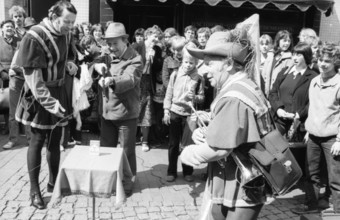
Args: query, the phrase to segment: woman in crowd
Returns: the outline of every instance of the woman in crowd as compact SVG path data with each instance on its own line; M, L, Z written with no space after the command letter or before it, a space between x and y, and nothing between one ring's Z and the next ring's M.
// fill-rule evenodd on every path
M280 72L284 69L287 69L293 64L291 51L293 47L293 40L290 32L286 30L280 30L276 35L274 41L274 53L268 53L268 56L263 67L263 73L265 80L265 95L268 96L273 84L274 83L279 72Z
M105 46L107 45L105 40L103 39L104 35L104 29L101 24L96 24L94 25L93 25L91 30L91 34L94 38L99 46Z
M168 27L170 28L166 28L163 33L164 37L163 40L165 52L165 56L172 56L172 52L170 48L171 48L171 38L176 35L178 35L178 33L176 29L172 27Z
M150 128L154 119L153 102L153 97L156 93L157 78L160 78L161 74L162 66L163 62L162 53L162 49L156 44L158 44L161 33L157 27L153 26L153 27L147 29L144 34L146 40L140 44L136 43L132 45L142 57L144 65L143 74L141 80L141 86L140 113L139 118L138 125L141 129L142 137L142 151L146 152L150 150L149 143L149 136Z
M6 20L1 23L0 49L0 78L3 84L3 88L8 88L9 86L9 79L11 72L10 67L13 57L18 46L19 38L15 37L15 25L13 21L11 20ZM9 114L8 110L3 111L5 112L0 112L0 113L4 115L5 123L4 128L1 133L4 134L8 134L9 132ZM9 143L9 145L2 146L6 149L13 147L13 143Z
M318 66L321 73L311 81L309 91L309 104L308 117L305 123L305 127L309 134L307 145L306 182L305 191L306 189L305 204L291 211L298 214L304 214L308 213L319 212L318 200L320 199L320 193L321 169L320 162L323 154L326 161L329 180L329 185L332 193L333 209L334 213L338 216L340 212L340 162L339 158L340 154L340 132L339 128L340 114L340 76L335 68L336 63L340 61L340 52L338 46L332 43L325 43L320 49L318 60Z
M278 75L269 94L269 100L275 114L274 117L276 125L281 134L290 139L292 138L292 134L288 134L288 131L295 131L295 138L294 142L298 142L302 141L305 134L304 123L308 115L308 108L309 102L308 91L311 80L318 74L310 69L309 66L312 60L312 51L308 43L298 43L293 50L293 66L288 71L282 70Z
M198 166L204 163L208 163L208 177L201 212L201 219L212 220L232 219L243 220L256 220L266 199L264 187L259 187L257 196L251 196L252 191L247 192L241 185L237 173L237 166L234 160L229 154L233 151L237 151L246 152L255 142L260 141L260 136L268 132L271 127L268 123L269 119L269 110L262 92L257 88L256 84L249 79L251 73L245 72L245 66L248 62L250 48L249 50L247 39L241 39L235 42L227 42L232 40L230 32L216 32L211 35L204 50L194 49L188 48L189 53L200 59L204 59L205 64L209 67L208 79L210 80L212 86L216 88L218 92L216 97L211 107L211 120L207 128L199 128L195 130L192 137L196 145L187 146L181 153L181 159L183 163L192 166ZM234 90L244 96L256 103L261 113L257 113L251 108L237 97L226 96L226 93ZM246 87L237 84L242 82ZM206 123L210 120L210 116L207 117ZM249 92L250 87L253 92Z

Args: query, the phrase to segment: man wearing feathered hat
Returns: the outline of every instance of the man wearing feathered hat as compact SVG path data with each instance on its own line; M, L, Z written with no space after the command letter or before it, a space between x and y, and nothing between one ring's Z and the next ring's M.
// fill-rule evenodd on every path
M99 81L99 84L102 88L102 102L100 108L102 108L101 116L101 131L100 138L101 146L113 147L117 147L118 139L128 159L132 174L136 176L136 156L135 149L137 122L137 118L139 115L140 81L143 68L142 58L137 52L128 45L128 35L123 24L118 22L113 22L108 27L105 33L105 38L109 47L110 52L111 62L104 64L95 64L94 68L100 73L103 68L107 71ZM131 188L127 191L131 192Z
M260 179L263 184L251 190L244 188L240 182L240 173L234 160L230 153L235 151L246 152L256 142L260 141L260 132L267 132L269 114L265 99L261 91L253 81L248 67L254 61L253 48L249 42L246 28L241 28L226 32L214 32L208 41L205 49L188 48L189 53L198 58L203 59L208 68L208 73L207 77L213 87L217 89L217 94L211 106L211 113L198 113L199 119L209 123L208 127L202 126L195 130L192 137L196 145L187 146L182 152L181 156L182 162L192 166L197 166L204 163L208 163L208 178L202 206L200 219L230 219L247 220L256 219L266 199L266 193L264 188L264 180ZM241 95L257 105L257 112L241 99Z

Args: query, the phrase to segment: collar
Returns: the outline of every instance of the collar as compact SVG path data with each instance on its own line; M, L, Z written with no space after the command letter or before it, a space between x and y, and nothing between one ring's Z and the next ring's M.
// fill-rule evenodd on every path
M115 60L128 60L132 57L133 57L135 53L134 54L134 50L131 47L127 46L124 51L120 57L117 57L113 56L112 59Z
M186 76L190 76L194 73L197 73L197 68L194 68L190 71L186 73L187 72L184 72L182 65L181 67L180 65L178 74L183 76L188 75Z
M321 74L316 77L315 76L316 80L314 82L313 86L317 86L316 85L323 88L328 87L332 87L338 84L339 84L340 80L340 76L337 72L335 75L331 77L326 79L326 81L323 81L321 75Z
M221 88L219 92L217 93L219 94L225 91L235 82L239 80L241 80L247 77L247 74L244 72L240 71L238 72L233 75L229 76L229 77L226 82L225 81Z
M299 73L302 75L300 76L304 75L307 69L307 67L301 70L302 71L297 71L296 68L296 66L294 65L289 72L289 74L293 74L295 76Z
M61 36L62 34L54 28L54 27L51 21L46 17L46 19L45 17L41 23L42 24L52 33L58 36Z

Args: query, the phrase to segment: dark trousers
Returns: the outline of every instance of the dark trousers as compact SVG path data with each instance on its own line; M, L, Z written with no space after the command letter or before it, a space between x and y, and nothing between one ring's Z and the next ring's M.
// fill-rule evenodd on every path
M40 192L39 181L39 174L41 166L41 152L45 142L46 137L47 138L46 155L49 171L49 183L54 185L58 174L60 158L60 142L62 131L62 127L57 127L52 130L44 130L31 127L30 135L31 135L30 143L27 154L27 162L31 188L31 192Z
M217 204L213 204L211 212L212 212L210 217L209 220L256 220L263 206L264 205L259 205L251 207L237 207L231 208L221 205Z
M187 116L182 116L177 114L173 112L172 111L170 116L169 135L169 145L168 156L169 164L167 172L168 176L169 175L177 176L177 167L178 157L180 153L180 144L182 137L183 132L186 121ZM192 175L193 171L193 167L186 165L182 163L183 174L184 176L188 175Z
M130 167L133 175L136 175L136 153L135 149L136 141L137 123L137 119L121 120L107 120L103 118L101 120L101 127L100 142L101 146L108 147L117 147L118 141L119 140L121 149L123 148L129 162Z
M11 76L9 82L9 141L14 142L12 143L17 143L19 135L19 124L15 119L15 114L21 91L25 81L22 79L16 78L18 77ZM28 142L29 142L30 136L30 126L25 126L25 131Z
M307 180L306 185L306 201L307 205L316 207L319 196L320 185L321 167L320 163L323 153L326 161L329 181L329 185L331 190L334 209L335 212L340 212L340 156L333 156L330 152L332 146L336 140L335 136L329 137L317 137L309 134L309 139L307 145L307 152L306 175Z

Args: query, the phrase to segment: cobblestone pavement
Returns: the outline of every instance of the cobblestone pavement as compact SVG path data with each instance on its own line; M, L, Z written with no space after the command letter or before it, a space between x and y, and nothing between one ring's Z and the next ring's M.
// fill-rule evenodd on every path
M137 154L138 170L137 179L133 193L121 207L114 207L115 197L113 196L107 199L96 198L96 219L117 219L136 220L162 219L197 220L205 185L204 181L202 181L201 176L205 171L205 167L201 167L195 170L195 181L192 183L185 182L179 171L179 176L175 182L169 183L165 181L167 162L167 150L165 146L154 147L148 152L142 152L140 146L137 146ZM6 150L0 149L0 219L8 220L12 219L49 220L59 219L64 220L77 220L92 219L92 199L88 197L80 195L73 195L65 197L62 201L60 206L52 209L50 204L46 210L38 210L30 206L29 197L29 180L27 172L26 161L27 146L25 146L25 138L21 136L20 145L10 150ZM283 196L269 200L261 211L259 220L277 220L300 219L300 217L292 213L290 209L303 202L303 192L298 188ZM48 173L45 155L45 151L43 151L42 167L40 177L40 185L45 202L49 201L52 194L46 191ZM89 139L99 138L87 132L84 136L84 144L87 144ZM0 135L0 146L7 142L7 137ZM62 154L62 161L69 152L72 149L66 149Z

